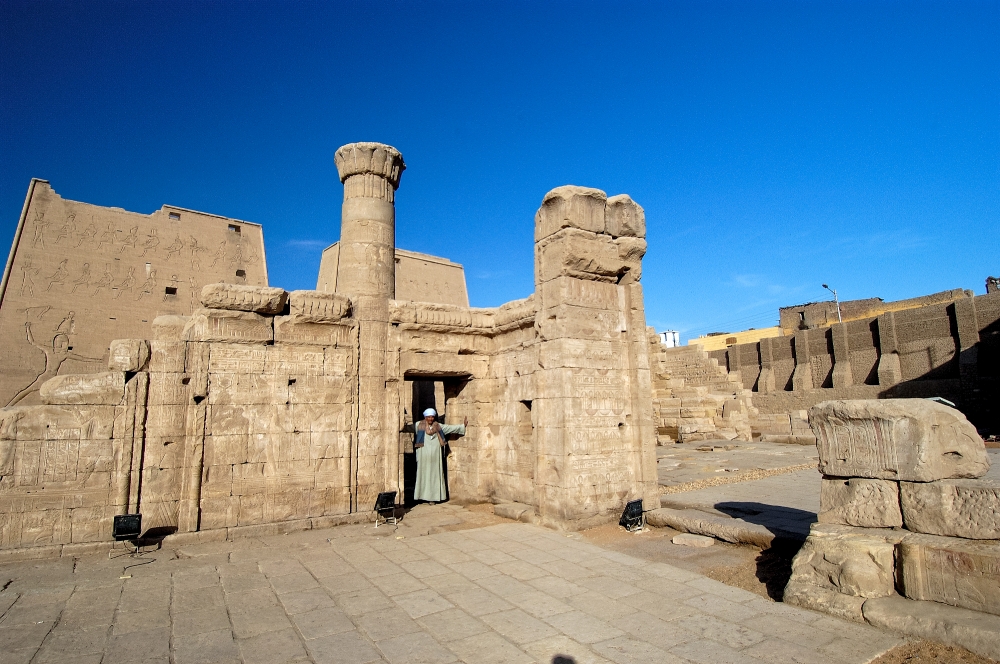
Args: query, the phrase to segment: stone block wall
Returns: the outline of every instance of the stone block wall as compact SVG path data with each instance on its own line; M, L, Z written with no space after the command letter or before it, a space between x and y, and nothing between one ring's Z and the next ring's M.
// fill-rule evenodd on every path
M1000 292L975 297L957 290L932 299L930 304L817 328L798 330L792 336L769 338L753 344L740 344L708 354L740 379L745 389L754 391L753 403L762 413L773 414L804 410L824 400L939 396L954 402L983 433L1000 432L1000 414L995 401L1000 387Z
M793 561L792 576L785 590L785 601L862 622L870 618L869 600L900 595L913 600L927 600L977 612L1000 614L1000 485L979 478L987 473L990 463L982 440L966 418L956 409L922 399L826 401L813 408L810 415L817 438L822 478L821 510L806 542Z
M398 152L377 144L355 144L337 152L345 183L344 221L352 250L340 257L338 283L355 291L329 293L215 283L202 288L199 307L189 315L164 315L152 320L150 340L120 340L110 344L108 371L87 376L56 376L39 390L45 405L0 409L0 549L22 549L109 541L113 515L140 512L149 535L208 531L233 536L272 527L311 527L369 514L378 491L404 491L414 380L440 382L446 422L470 421L466 435L450 441L447 463L450 496L455 500L523 503L539 522L572 529L617 518L627 501L638 498L657 504L655 446L649 350L640 279L645 244L643 210L626 196L608 197L599 190L565 186L548 193L536 219L536 293L492 310L394 299L392 295L393 194L403 167ZM355 271L350 262L369 261Z

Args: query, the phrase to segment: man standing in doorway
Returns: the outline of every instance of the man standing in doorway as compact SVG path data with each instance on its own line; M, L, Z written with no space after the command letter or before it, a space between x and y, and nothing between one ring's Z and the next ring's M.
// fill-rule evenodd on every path
M439 424L435 419L437 414L432 407L423 411L424 419L416 425L416 437L414 443L417 465L416 481L414 491L414 499L432 502L441 502L447 499L447 489L444 476L442 455L445 443L444 436L454 434L465 436L468 420L467 416L462 425Z

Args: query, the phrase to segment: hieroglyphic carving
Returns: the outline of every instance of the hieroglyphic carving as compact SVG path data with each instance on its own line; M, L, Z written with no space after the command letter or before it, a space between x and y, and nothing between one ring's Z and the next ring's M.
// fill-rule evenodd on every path
M115 240L116 240L117 230L116 226L114 222L109 222L106 230L101 235L97 248L99 250L106 244L113 247Z
M91 296L95 296L103 290L110 289L114 279L110 264L105 264L105 269L100 279L94 283L95 289Z
M75 223L76 214L69 214L65 223L61 226L59 231L53 244L58 245L64 239L71 238L75 232L76 228Z
M137 224L130 228L129 233L123 241L118 253L123 254L126 247L131 247L134 251L136 248L136 244L138 241L138 232L139 228Z
M44 237L44 231L50 223L44 219L44 212L40 210L36 209L35 213L34 232L32 242L32 247L45 248Z
M130 293L132 292L135 281L134 271L135 273L135 267L130 266L127 271L126 277L116 286L114 288L115 292L114 297L116 299L120 297L126 291Z
M178 233L172 243L167 246L166 260L169 260L174 257L179 256L184 247L184 243L181 238L179 233Z
M91 276L91 269L89 263L84 263L81 269L81 273L79 277L73 281L73 287L70 292L71 294L76 292L81 287L86 289L89 285Z
M147 278L139 288L139 291L135 299L138 301L145 295L151 295L156 286L156 270L150 270L148 274Z
M63 285L69 273L68 272L67 267L68 259L62 259L59 263L55 272L48 278L49 282L46 288L46 292L50 291L56 284Z
M79 240L75 246L75 248L81 247L85 242L92 244L97 234L97 228L92 221L80 234Z
M145 257L149 253L154 253L160 242L155 228L151 228L143 245L143 249L139 257Z
M31 258L27 258L21 267L22 275L22 283L19 291L19 295L24 296L26 290L28 295L34 295L34 284L32 276L37 276L41 268L33 267Z

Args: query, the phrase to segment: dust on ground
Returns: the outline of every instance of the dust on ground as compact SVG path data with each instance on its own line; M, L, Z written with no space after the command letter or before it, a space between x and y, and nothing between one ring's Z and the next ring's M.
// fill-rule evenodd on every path
M927 641L921 640L900 646L886 653L872 661L871 664L996 664L996 661L973 653L963 648Z

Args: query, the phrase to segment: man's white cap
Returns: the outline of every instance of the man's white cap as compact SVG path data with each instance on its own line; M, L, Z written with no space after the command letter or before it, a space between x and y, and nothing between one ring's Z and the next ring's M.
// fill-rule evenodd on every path
M423 411L423 416L425 417L432 416L436 416L437 414L434 408L428 408Z

